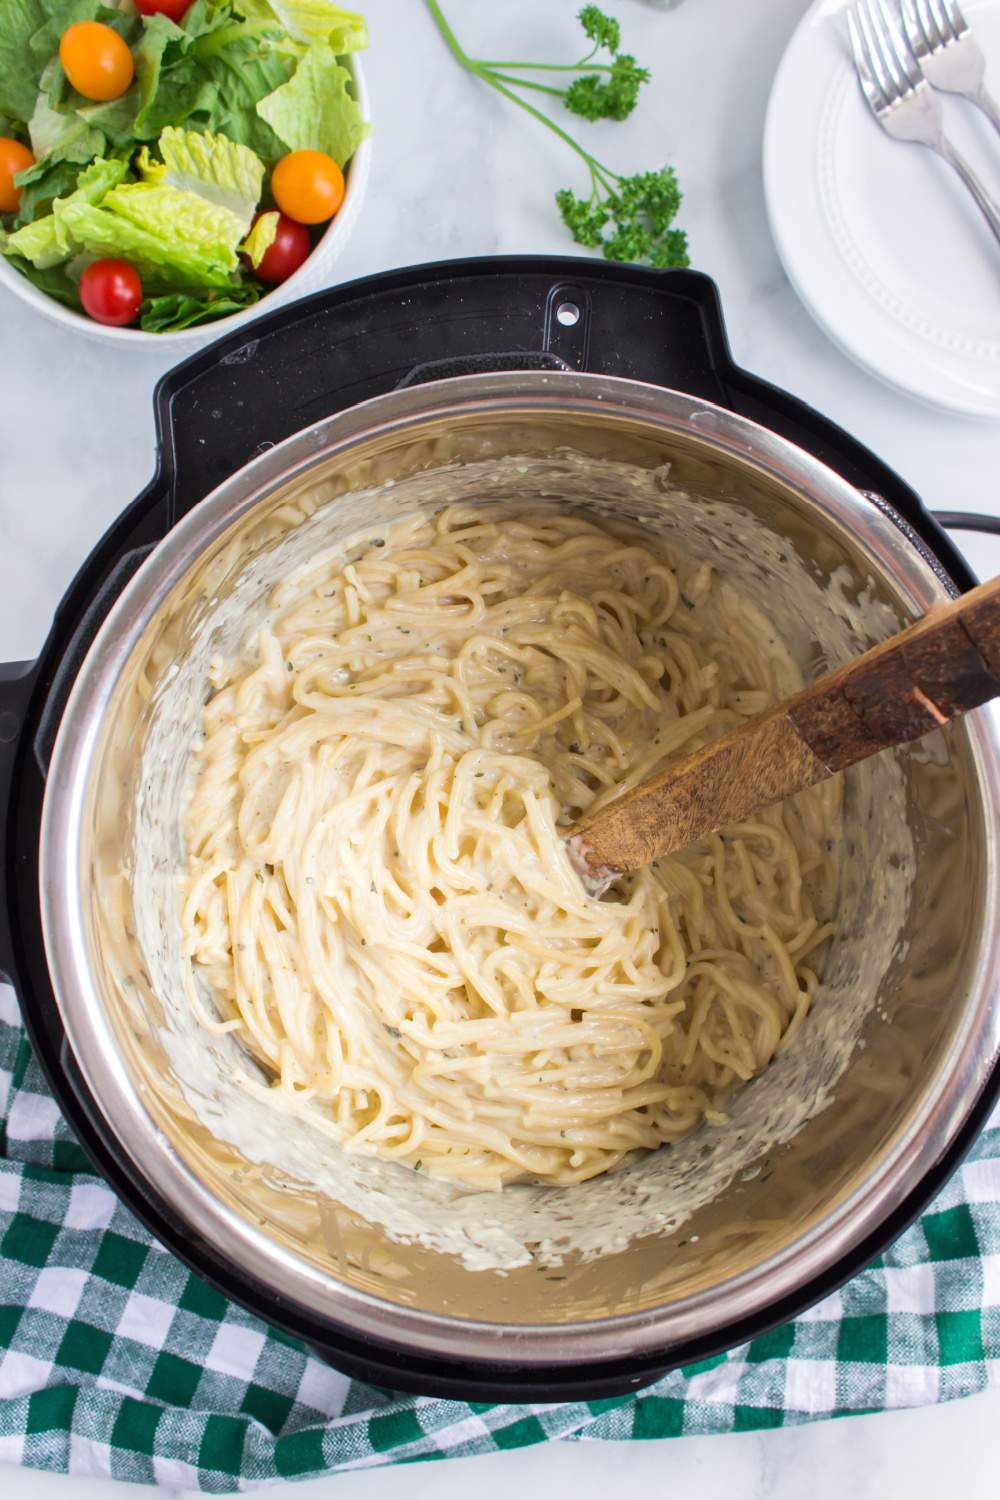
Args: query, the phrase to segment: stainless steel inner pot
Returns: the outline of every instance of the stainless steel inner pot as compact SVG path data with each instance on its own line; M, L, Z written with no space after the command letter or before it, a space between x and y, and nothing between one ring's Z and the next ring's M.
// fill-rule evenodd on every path
M1000 822L1000 716L983 710L896 761L899 798L881 801L849 782L847 805L868 806L868 835L848 861L856 921L878 938L879 908L900 885L899 834L910 851L905 898L875 993L866 993L863 961L836 998L819 997L809 1028L856 1002L860 1036L839 1061L830 1058L826 1107L756 1142L729 1135L737 1175L720 1168L718 1141L707 1126L688 1148L695 1177L702 1161L719 1189L682 1224L614 1234L623 1203L653 1202L671 1151L646 1157L627 1189L612 1176L582 1188L506 1190L507 1215L595 1219L604 1253L589 1254L524 1232L525 1261L500 1267L413 1239L414 1214L434 1211L434 1189L400 1166L351 1188L350 1204L229 1140L233 1095L202 1109L179 1074L161 960L151 950L151 922L169 947L172 834L156 858L136 857L145 827L177 827L187 743L180 732L169 741L174 765L144 787L144 752L167 694L228 598L262 596L279 550L308 535L319 543L424 503L447 504L471 473L480 498L534 505L574 505L667 534L682 547L692 526L725 574L744 532L723 546L729 513L771 541L750 571L779 606L783 571L794 564L844 617L864 603L875 636L947 596L938 565L877 506L808 455L760 427L697 400L625 380L560 374L476 375L395 392L317 424L260 457L195 507L155 550L114 605L79 674L59 730L44 806L41 867L46 953L67 1036L82 1076L125 1154L182 1222L241 1271L324 1323L434 1357L556 1367L662 1352L761 1312L837 1266L907 1198L956 1136L986 1081L1000 1041L997 839ZM831 648L820 609L798 609L796 650L807 672L868 643L862 637ZM468 1222L489 1222L493 1195L463 1195ZM779 1117L783 1075L767 1073L744 1092L768 1088ZM178 702L177 721L196 721L201 692Z

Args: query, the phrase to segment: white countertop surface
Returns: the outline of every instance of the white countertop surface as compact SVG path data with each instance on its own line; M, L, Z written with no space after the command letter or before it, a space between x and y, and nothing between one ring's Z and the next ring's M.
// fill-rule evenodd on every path
M836 350L799 305L778 264L767 226L760 173L760 140L769 86L784 45L804 9L801 0L689 0L667 13L637 0L607 0L622 22L627 46L656 73L634 118L624 125L582 126L608 162L628 171L674 162L687 197L683 213L695 265L719 281L734 355L742 364L803 397L872 447L914 486L931 508L999 510L1000 435L994 426L937 413L877 383ZM1000 1449L1000 1389L948 1407L859 1418L769 1433L625 1445L577 1443L316 1481L305 1487L346 1500L465 1496L473 1484L482 1500L571 1495L584 1500L625 1487L638 1494L713 1492L765 1500L937 1500L946 1493L994 1493ZM374 39L366 62L375 122L373 177L358 229L332 276L344 280L404 264L470 254L573 251L550 198L560 185L580 186L570 154L533 122L458 70L442 46L419 0L364 0ZM0 660L29 659L38 651L57 601L88 549L148 478L153 468L152 388L170 358L99 347L64 332L0 291ZM483 55L558 56L569 49L578 0L507 0L493 6L449 0L445 10L469 50ZM6 1500L112 1500L110 1482L8 1470L2 1475ZM980 577L1000 570L1000 543L968 538L965 544Z

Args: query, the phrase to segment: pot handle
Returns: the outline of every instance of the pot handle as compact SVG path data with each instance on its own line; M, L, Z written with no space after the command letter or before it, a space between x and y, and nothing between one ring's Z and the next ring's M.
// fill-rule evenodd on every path
M933 511L932 515L939 525L947 529L971 531L1000 536L1000 517L982 513L955 511Z
M36 664L30 662L0 663L0 981L12 983L14 974L13 941L8 894L8 860L9 822L13 808L12 787L15 766L28 705L35 683Z

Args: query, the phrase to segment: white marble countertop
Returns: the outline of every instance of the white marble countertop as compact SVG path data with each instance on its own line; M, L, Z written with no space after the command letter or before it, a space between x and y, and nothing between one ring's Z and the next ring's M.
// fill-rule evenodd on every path
M760 174L760 140L770 80L805 0L688 0L668 13L637 0L608 0L623 25L628 46L656 72L640 110L628 124L589 128L609 162L631 171L673 161L687 195L682 221L690 233L693 263L719 281L736 359L815 405L876 450L936 508L1000 510L995 484L1000 448L996 427L934 412L876 383L835 349L801 308L782 273L768 232ZM551 202L554 189L574 183L574 162L556 140L456 68L442 47L419 0L363 0L375 40L367 61L376 132L372 183L359 226L333 276L344 280L406 263L473 254L572 251ZM809 1495L811 1500L933 1500L950 1491L981 1492L1000 1460L1000 1389L949 1407L861 1418L771 1433L626 1445L576 1444L322 1480L305 1487L350 1500L459 1496L474 1484L483 1500L517 1491L526 1500L549 1495L605 1496L623 1485L640 1494L714 1492L772 1500ZM38 651L60 595L91 545L149 477L153 466L152 388L169 358L99 347L60 330L0 291L0 660L29 659ZM448 15L471 51L499 55L555 55L565 48L579 0L507 0L493 6L450 0ZM112 1500L109 1482L6 1470L2 1479L8 1500ZM981 576L1000 570L1000 543L968 539L969 554Z

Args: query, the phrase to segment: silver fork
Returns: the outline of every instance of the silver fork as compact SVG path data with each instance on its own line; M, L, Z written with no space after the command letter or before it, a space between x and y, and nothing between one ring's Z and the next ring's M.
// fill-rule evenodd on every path
M1000 133L1000 108L985 86L985 58L981 49L955 0L901 0L901 8L907 39L925 78L936 88L962 95L978 106Z
M851 45L862 91L879 124L895 139L923 144L941 156L961 177L1000 244L1000 211L981 182L944 134L940 100L923 77L906 41L890 17L884 0L860 0L847 14Z

